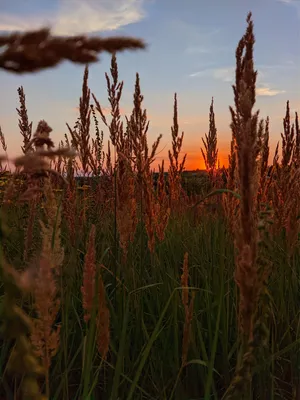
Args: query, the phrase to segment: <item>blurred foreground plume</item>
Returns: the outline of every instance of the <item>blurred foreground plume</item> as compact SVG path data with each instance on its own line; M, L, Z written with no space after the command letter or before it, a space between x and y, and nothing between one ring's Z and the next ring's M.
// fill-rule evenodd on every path
M20 74L25 73L36 72L43 69L54 67L63 61L66 60L81 64L85 64L98 61L98 53L105 52L113 53L127 49L144 49L146 46L142 40L129 37L113 37L109 38L89 37L83 35L70 37L52 36L49 28L44 28L39 30L31 31L20 33L13 33L9 35L0 35L0 68L12 72Z

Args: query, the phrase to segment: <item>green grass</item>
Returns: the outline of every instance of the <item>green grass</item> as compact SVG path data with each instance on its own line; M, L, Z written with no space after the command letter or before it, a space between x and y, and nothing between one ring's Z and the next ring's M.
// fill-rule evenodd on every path
M62 291L62 304L57 323L62 321L61 342L59 350L52 363L50 378L50 399L100 399L118 400L159 399L163 400L220 399L229 385L234 374L238 349L237 320L237 293L234 281L234 244L221 217L215 218L205 215L196 225L191 219L193 215L170 220L164 242L157 244L155 254L150 256L147 246L147 239L143 229L139 229L135 242L129 248L127 262L123 264L120 249L114 247L113 216L106 215L100 219L96 207L88 211L88 224L79 231L75 247L71 246L67 229L63 219L62 236L65 253L61 285ZM300 348L299 315L300 293L299 289L300 261L298 249L288 258L284 236L271 242L272 250L268 256L272 271L268 289L268 302L270 313L268 320L269 337L268 350L258 357L250 395L246 394L244 399L292 399L292 392L300 375ZM82 270L85 251L85 242L92 222L96 224L97 236L96 250L98 264L103 263L112 273L116 262L119 273L117 284L111 273L103 270L103 275L111 317L111 338L110 351L107 361L102 360L95 348L95 335L84 326L81 298ZM191 339L187 365L181 369L181 347L184 319L184 311L181 300L180 275L185 251L189 253L190 285L195 294L194 314L192 324ZM10 231L10 237L3 244L8 261L18 269L23 267L23 248L26 208L10 207L6 218ZM3 373L11 344L2 340L0 351L1 369L0 388L2 396L12 394L12 381ZM37 224L34 230L34 248L38 248L39 232Z

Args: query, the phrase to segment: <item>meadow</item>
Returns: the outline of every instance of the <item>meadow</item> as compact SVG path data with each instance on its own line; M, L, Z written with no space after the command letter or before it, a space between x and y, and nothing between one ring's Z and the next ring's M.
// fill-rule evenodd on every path
M49 400L84 399L123 400L300 399L300 255L299 251L300 215L300 133L298 115L291 115L289 103L283 104L283 132L272 161L269 155L270 119L262 120L255 106L257 74L253 59L255 39L252 15L248 14L245 33L237 45L234 91L234 104L230 106L232 138L228 169L218 165L218 137L213 100L208 108L208 133L199 141L206 168L205 173L185 173L186 155L182 154L184 135L180 130L180 112L175 94L168 167L162 161L155 175L152 168L162 137L150 144L147 135L149 124L142 91L142 77L136 74L132 113L125 118L120 115L123 83L119 78L117 51L144 48L144 42L131 38L53 38L47 30L0 37L0 46L7 46L0 56L0 68L14 73L33 72L55 66L65 59L84 64L97 61L97 52L106 51L112 53L110 72L105 75L111 112L109 116L104 113L101 103L89 87L89 68L85 66L77 120L73 126L67 125L65 137L56 145L51 138L51 121L39 121L34 132L23 87L18 88L20 104L17 112L20 134L20 156L10 160L4 132L0 131L2 150L0 180L1 228L0 286L1 326L0 351L0 399Z

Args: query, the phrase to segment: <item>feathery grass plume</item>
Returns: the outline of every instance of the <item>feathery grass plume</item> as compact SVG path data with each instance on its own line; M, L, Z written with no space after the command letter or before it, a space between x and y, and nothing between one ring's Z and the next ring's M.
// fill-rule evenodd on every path
M284 169L288 168L292 159L295 141L295 133L294 124L291 124L291 119L290 112L289 101L287 101L286 108L286 114L284 118L283 119L283 126L284 130L281 134L282 142L282 156L281 167Z
M214 104L214 100L212 97L209 113L209 133L205 135L205 139L201 138L205 149L201 148L201 152L205 163L205 167L208 174L209 181L208 184L212 189L217 189L222 186L221 179L221 172L219 166L218 158L217 137L217 130L215 121ZM221 202L219 195L216 199L210 198L206 200L206 204L210 207L212 211L216 210L218 206Z
M77 163L75 157L71 158L67 156L63 155L64 162L66 171L66 179L68 183L68 185L73 186L75 182L75 174L78 168L77 167ZM72 149L77 151L77 147L75 146L72 140L72 135L71 138L71 144L67 134L65 134L65 144L64 148Z
M210 179L213 180L215 172L217 165L218 152L217 143L217 130L215 122L214 103L213 97L210 105L209 122L209 133L205 135L205 141L202 137L203 146L204 144L204 149L201 148L201 152L204 160L206 169L209 174Z
M299 172L297 160L297 142L299 134L299 125L296 117L295 124L291 124L291 118L290 113L289 102L287 102L286 110L286 114L283 120L284 133L281 134L282 142L282 156L281 163L279 163L279 156L278 145L276 155L274 158L274 177L270 185L270 198L274 215L273 233L278 234L284 231L287 241L289 255L298 241L298 235L300 228L299 222L300 205L299 201L300 187L298 182L299 176Z
M92 94L94 100L96 105L96 109L99 113L101 117L102 121L109 130L110 141L114 148L114 166L116 167L118 152L125 154L127 154L127 150L125 148L127 146L124 140L123 122L121 121L120 102L122 96L123 86L124 85L123 81L119 81L119 76L117 58L115 52L111 58L111 65L110 69L111 79L108 74L109 73L105 73L106 82L107 88L108 99L110 106L110 111L111 119L110 123L109 123L99 102L94 94ZM109 146L108 155L110 158L110 148Z
M110 112L112 118L110 123L108 123L107 119L99 102L94 94L92 94L94 100L96 105L96 109L99 113L104 124L108 127L109 131L110 137L111 142L115 149L115 153L116 151L125 151L119 147L121 142L123 138L123 124L121 120L120 109L120 102L122 94L123 86L124 85L123 81L119 81L118 65L117 62L116 54L113 54L111 60L111 66L110 71L112 80L106 72L105 74L107 85L108 100L110 104L111 111Z
M230 153L228 156L229 165L226 174L226 185L227 189L234 192L237 190L238 182L237 161L235 132L232 130L232 137L231 142ZM238 199L230 194L222 194L222 203L225 216L230 233L233 235L237 228L237 211L239 208L239 203Z
M21 387L24 399L49 399L49 369L51 358L57 350L59 338L59 330L52 329L58 310L58 301L56 297L57 291L53 268L57 267L54 273L59 273L59 268L62 261L63 253L59 242L60 224L59 214L55 210L55 199L48 179L45 183L46 211L49 225L42 224L43 247L42 252L37 264L26 270L21 280L23 289L29 290L34 296L34 304L38 318L30 322L24 320L25 316L22 311L15 306L15 295L16 285L9 279L9 284L5 288L5 295L9 300L5 308L9 315L10 327L14 326L16 343L6 369L21 375L25 373L25 377L22 381ZM45 156L49 153L50 158L56 156L54 151L41 150L32 154L26 154L15 160L16 167L33 172L35 165L44 166L48 164L38 161L40 156ZM46 381L46 397L40 396L38 388L37 377L45 374ZM49 135L36 137L36 147L43 148L44 143L49 145ZM36 356L41 356L43 364L43 368L39 366ZM11 273L16 277L17 273L11 269ZM27 338L27 334L30 334L30 343ZM3 316L5 321L8 316Z
M7 171L7 164L3 167L2 162L3 161L6 159L7 163L8 162L7 146L4 134L0 125L0 140L1 146L3 150L5 153L5 157L2 158L4 159L0 159L0 173L3 173Z
M49 398L49 370L51 362L59 347L60 337L60 325L54 327L57 316L60 306L59 296L61 295L58 288L58 280L61 275L61 268L64 257L64 251L61 245L60 234L61 236L61 212L51 186L50 178L46 178L44 182L43 192L45 200L43 206L45 221L40 220L42 236L42 249L37 261L35 283L33 290L34 302L34 306L37 316L34 322L34 328L31 334L31 341L35 348L37 355L41 358L46 374L46 393Z
M127 152L124 146L123 124L121 120L120 106L120 102L122 95L123 85L123 81L119 81L119 76L117 58L114 52L111 58L111 65L110 69L111 79L107 73L105 73L107 88L108 99L110 106L111 121L109 123L99 102L94 94L92 95L96 105L96 109L100 116L102 121L108 129L109 131L110 140L108 145L107 162L107 172L113 172L111 155L110 150L110 142L114 148L114 167L116 167L118 152L125 154ZM116 195L116 175L115 177L114 183L115 187L115 197ZM116 205L116 198L115 203Z
M260 204L258 202L260 187L262 173L262 168L264 167L263 163L264 163L263 157L265 157L264 152L267 149L264 147L265 143L265 127L269 128L265 123L264 119L261 119L257 124L257 137L255 151L255 161L256 159L255 166L255 172L252 178L253 180L254 187L257 188L256 207L258 213Z
M132 145L132 158L139 181L141 182L143 175L150 173L151 164L155 161L155 157L162 135L159 135L155 142L153 143L151 151L149 151L147 136L149 126L149 122L147 119L147 114L146 109L142 109L143 96L141 93L139 74L137 72L136 76L134 98L134 107L131 115L129 119L127 119L128 131Z
M300 131L298 114L299 113L295 112L295 139L293 155L293 160L294 164L298 167L300 166Z
M79 111L80 115L77 121L76 128L72 131L70 131L72 135L73 142L76 143L76 148L78 152L81 165L81 170L85 179L89 172L95 169L91 146L90 127L91 112L90 103L90 90L88 86L88 81L89 71L86 65L84 72L82 88L82 95L79 102ZM80 218L80 222L83 227L86 224L88 207L87 194L84 189L81 214ZM84 184L86 184L86 180L84 179Z
M133 242L138 221L137 216L137 204L135 196L135 178L131 167L130 160L123 154L119 152L118 155L118 161L116 173L117 209L116 208L117 226L118 228L120 245L123 251L124 262L127 257L128 243Z
M126 197L131 194L132 186L134 183L131 175L130 180L129 189L127 193L125 188L120 186L124 178L123 173L128 173L129 170L125 159L117 159L119 152L127 156L127 146L124 146L123 135L123 123L121 122L120 107L120 100L122 95L123 85L123 81L119 82L118 65L116 55L114 52L111 59L111 67L110 69L111 79L107 73L105 74L107 86L108 100L110 104L111 123L108 123L100 104L94 94L93 97L96 105L96 109L99 113L104 124L109 128L110 140L114 148L114 165L111 171L108 175L107 183L111 184L111 192L112 196L111 201L113 208L114 223L113 227L114 231L114 274L116 278L117 265L116 262L117 258L118 246L117 230L119 229L121 243L124 259L126 258L128 241L131 237L131 232L135 233L135 202ZM133 219L133 224L129 219L123 204L119 203L120 201L129 204ZM107 156L107 167L110 167L111 161L110 153ZM130 231L126 233L126 224ZM123 221L126 221L124 226ZM108 151L110 152L110 145Z
M95 111L94 105L92 104L90 105L95 127L95 131L96 139L92 138L93 157L92 158L93 163L92 164L93 170L93 174L96 176L100 177L100 176L103 171L103 166L105 158L105 154L103 150L103 139L104 135L103 131L100 132L99 128L99 124Z
M29 123L27 110L26 105L26 98L23 86L22 86L18 88L18 94L19 96L20 108L16 110L19 116L19 120L18 124L19 126L20 132L23 138L23 146L21 146L21 148L23 152L24 153L31 150L32 149L28 146L31 140L32 134L32 123L33 122Z
M44 149L46 145L48 151L54 148L54 144L51 138L50 139L50 134L52 131L52 129L45 120L40 120L38 124L35 132L33 136L33 139L28 143L28 147L25 149L28 150L32 144L33 145L35 146L35 151L45 150Z
M51 261L51 250L49 244L43 240L43 250L38 262L35 287L33 291L34 299L34 305L37 315L37 317L34 322L34 328L31 334L31 342L34 347L36 355L41 359L46 375L46 388L47 398L49 398L49 369L51 365L51 360L58 351L60 339L60 326L54 327L56 319L60 306L60 302L57 296L57 283L54 277L53 270L54 266Z
M108 146L106 155L105 160L106 158L106 171L105 171L108 176L112 177L113 173L113 167L112 163L111 148L110 141L108 141Z
M268 188L270 184L270 178L268 182L267 180L269 173L268 163L269 159L269 150L270 152L269 145L269 117L266 118L265 124L264 133L262 137L261 152L260 175L260 181L257 202L259 206L261 203L266 201L266 199Z
M115 202L116 195L115 190L115 185L116 175L114 175L114 170L112 162L111 153L111 148L110 141L108 141L107 153L103 153L103 167L101 173L101 177L97 184L94 198L97 209L98 215L102 217L109 215L113 211L115 212L116 207Z
M254 71L253 62L253 49L254 43L253 24L250 13L247 18L248 27L244 36L240 41L236 51L236 59L237 63L236 72L236 82L233 87L235 104L235 111L231 106L230 108L232 119L231 127L235 134L237 150L237 154L239 181L239 188L241 197L240 216L240 232L236 238L236 243L239 253L237 260L236 279L237 284L240 290L240 329L247 338L251 338L253 325L253 313L257 305L257 301L259 290L256 274L257 234L257 222L256 203L255 199L257 192L257 185L254 186L254 180L256 172L257 146L258 137L257 132L258 112L252 115L252 109L255 103L255 86L257 73Z
M66 125L68 129L70 136L70 140L67 135L66 133L65 138L69 142L71 142L71 146L78 152L79 152L79 142L77 138L78 136L78 130L80 122L80 117L78 117L74 125L73 130L67 122Z
M1 127L0 128L0 140L2 148L5 151L3 152L7 152L7 146L4 134Z
M66 183L66 180L54 170L50 168L50 161L61 155L72 158L76 156L75 152L67 148L53 149L54 144L49 135L52 130L44 120L41 120L38 125L34 136L28 144L28 148L34 146L36 150L32 152L25 151L25 154L16 158L14 162L17 171L27 176L28 187L27 190L30 191L22 194L26 197L29 192L33 195L41 189L43 184L42 178L54 177L59 179L61 182ZM46 145L47 149L43 149Z
M0 35L0 68L12 72L19 74L29 72L36 72L40 70L57 66L64 60L68 60L74 63L86 64L98 61L97 53L106 52L112 53L128 49L133 50L145 48L145 43L140 39L121 37L102 38L98 37L76 36L68 37L52 36L49 29L43 27L43 29L21 33L13 33L9 35Z
M68 183L69 186L72 186L75 182L75 176L76 166L74 162L74 159L68 159L67 163L66 164L66 179Z
M182 296L182 303L184 307L185 315L185 319L183 332L182 345L182 367L186 366L188 350L190 341L190 337L191 325L193 315L194 305L194 292L189 302L189 278L188 255L187 251L184 256L183 271L181 276Z
M72 175L74 171L75 158L71 159L64 154L63 153L59 155L59 158L58 164L59 171L56 167L55 170L61 175L66 176L67 183L68 181L69 183L71 179L72 181ZM60 144L59 149L63 151L65 148L70 149L71 147L69 139L66 134L64 135L65 141L61 140Z
M47 180L51 174L60 179L63 183L67 183L65 179L58 173L50 168L49 167L49 160L51 161L60 156L71 159L76 155L73 151L66 147L51 150L55 146L49 134L52 130L46 122L42 120L39 123L36 131L28 146L34 145L36 150L28 153L25 148L25 155L18 157L13 161L16 167L16 170L27 176L27 189L20 195L19 200L22 202L34 199L38 201L37 197L41 195L41 190L43 185ZM42 181L41 178L45 178L47 179ZM45 145L48 149L43 149Z
M79 116L73 130L68 124L66 124L68 129L71 136L71 140L72 146L76 149L78 153L82 171L85 177L91 168L92 172L95 168L95 167L92 153L90 131L91 109L90 104L90 90L88 86L88 81L89 71L86 65L84 72L82 88L82 94L79 101Z
M230 149L230 153L228 157L229 166L228 168L227 185L228 189L233 190L237 187L237 160L236 147L236 143L235 132L232 132L232 137Z
M50 168L55 170L58 174L61 174L62 168L62 162L63 160L61 155L60 155L55 159L50 160ZM63 141L61 140L58 145L58 149L60 150L63 146Z
M154 193L153 176L151 170L151 164L154 162L157 149L159 145L162 135L159 135L155 142L153 143L151 151L149 151L147 135L149 123L146 110L142 108L143 96L141 93L139 74L137 72L136 76L134 98L134 107L131 115L129 119L127 118L127 125L128 139L131 146L130 151L132 151L131 161L132 161L137 178L137 189L136 196L139 202L140 208L140 220L145 223L145 225L148 237L148 246L151 252L154 252L155 238L154 200Z
M281 210L281 215L282 227L284 227L287 241L288 249L288 255L291 256L293 251L299 242L300 222L299 218L300 212L300 172L299 168L292 164L289 174L285 174L285 183L283 187L284 193L288 193L288 195L283 197L283 202Z
M253 30L252 14L250 12L247 17L247 27L246 32L240 41L236 50L236 81L233 87L235 106L235 110L230 106L232 121L231 126L236 142L239 182L239 192L241 197L239 215L239 230L235 232L235 243L238 252L236 260L235 280L239 290L239 329L241 341L240 354L238 359L236 375L227 393L225 398L240 398L247 388L251 377L253 364L255 363L253 337L255 318L263 285L259 277L257 260L258 254L258 224L257 201L258 186L257 171L257 160L260 149L260 139L258 121L259 112L251 113L255 103L255 93L257 73L254 69L253 50L255 40Z
M171 127L172 141L172 150L168 152L170 164L168 174L169 184L169 188L170 204L172 209L176 205L179 199L182 190L181 183L181 175L184 169L187 154L185 154L180 163L179 159L179 155L181 151L184 135L183 131L180 137L179 135L178 114L177 95L175 92L174 96L173 117L173 126Z
M78 128L77 141L79 145L79 156L81 163L82 170L85 176L87 174L90 164L90 160L92 159L90 143L90 118L91 114L90 103L90 90L88 86L88 80L89 72L88 67L85 67L83 80L82 91L82 96L80 97L79 110L80 114Z
M157 238L161 241L163 241L165 237L165 231L167 227L169 220L170 214L170 210L168 196L166 192L166 186L164 170L164 159L161 165L159 165L159 174L158 178L156 195L155 204L155 230Z
M83 308L84 312L84 319L87 324L91 318L92 311L94 302L95 292L96 265L95 239L96 231L95 225L92 225L89 235L86 254L85 256L83 274L83 284L81 288Z
M153 175L151 171L145 171L143 177L143 184L142 188L144 203L143 213L142 217L144 222L148 238L148 246L150 253L154 254L155 246L155 241L156 221L156 217L155 198L153 184Z

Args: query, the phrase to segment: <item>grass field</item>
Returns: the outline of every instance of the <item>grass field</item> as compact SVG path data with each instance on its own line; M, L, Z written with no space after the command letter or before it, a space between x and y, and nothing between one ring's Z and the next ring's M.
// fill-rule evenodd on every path
M148 123L138 73L134 90L132 114L123 121L120 115L123 83L119 81L117 60L114 47L110 73L106 77L111 113L109 118L102 112L101 101L90 92L87 66L84 72L78 119L60 143L53 144L49 123L40 121L34 134L27 112L24 89L19 87L20 156L13 160L16 169L10 172L4 132L0 135L4 155L1 159L1 267L0 290L1 318L0 365L0 399L160 400L241 399L300 399L300 258L299 247L300 189L300 135L298 115L292 116L287 102L281 140L273 160L269 160L269 119L261 120L255 108L256 74L253 60L254 38L252 17L248 14L246 32L237 45L234 103L230 109L232 137L228 168L219 168L217 133L212 102L209 111L209 131L201 144L207 172L186 173L184 169L186 156L181 154L184 135L180 134L176 94L174 98L174 117L171 130L172 142L167 169L162 162L157 173L153 174L152 165L160 143L160 136L152 145L147 138ZM37 63L23 68L33 71L47 66L37 56ZM104 144L109 140L110 146L104 152Z

